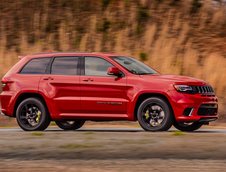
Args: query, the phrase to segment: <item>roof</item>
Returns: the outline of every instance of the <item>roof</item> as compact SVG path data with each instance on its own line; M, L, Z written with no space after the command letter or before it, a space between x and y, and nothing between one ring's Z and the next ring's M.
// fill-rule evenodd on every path
M117 55L113 53L97 52L44 52L40 53L37 53L24 56L25 57L42 57L46 56L44 57L60 56L74 55L85 56L117 56ZM20 58L23 56L19 56Z

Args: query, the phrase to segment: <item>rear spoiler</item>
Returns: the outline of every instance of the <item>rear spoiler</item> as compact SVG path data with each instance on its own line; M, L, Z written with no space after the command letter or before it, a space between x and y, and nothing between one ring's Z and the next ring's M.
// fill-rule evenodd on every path
M24 55L19 55L18 58L20 60L26 56Z

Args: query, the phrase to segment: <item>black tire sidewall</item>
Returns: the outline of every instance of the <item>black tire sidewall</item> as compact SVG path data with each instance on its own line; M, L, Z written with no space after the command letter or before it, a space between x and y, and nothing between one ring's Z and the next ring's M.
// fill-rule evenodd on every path
M175 122L174 125L175 128L181 131L191 132L197 130L202 127L203 124L198 122L193 122L193 124L185 126L184 124L184 126L179 123L180 122Z
M85 121L86 120L74 120L74 123L72 124L65 124L67 125L63 124L68 120L63 120L65 121L55 121L56 125L60 128L64 130L75 130L80 128L84 125ZM70 121L69 119L68 121Z
M137 112L137 118L140 125L144 130L149 131L166 131L171 127L173 123L173 119L171 110L168 104L165 100L161 99L162 98L152 97L154 98L149 98L143 101L140 105ZM160 126L154 127L150 127L144 120L143 122L142 113L143 109L149 104L153 104L151 103L161 106L165 113L165 117L163 121Z
M19 104L19 106L17 108L16 113L16 117L18 125L24 130L27 131L34 131L41 130L39 131L45 130L48 126L50 122L50 119L45 106L41 100L37 98L28 98L24 100ZM40 120L40 121L38 125L33 127L31 126L29 127L23 124L24 123L20 121L20 115L22 108L25 104L27 104L28 103L35 104L40 110L42 114Z

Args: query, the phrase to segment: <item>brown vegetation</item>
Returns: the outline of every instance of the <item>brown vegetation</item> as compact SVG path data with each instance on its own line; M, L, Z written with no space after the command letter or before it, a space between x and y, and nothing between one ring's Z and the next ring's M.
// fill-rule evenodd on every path
M57 51L107 51L120 53L134 56L144 61L163 73L167 73L187 75L197 77L205 80L214 86L220 101L220 110L221 114L225 113L223 106L226 106L226 33L226 5L220 0L142 0L138 1L134 0L125 0L121 1L117 0L70 0L72 1L62 0L55 1L53 0L26 0L16 1L9 0L0 2L0 75L3 75L17 60L17 56L20 55L52 50Z

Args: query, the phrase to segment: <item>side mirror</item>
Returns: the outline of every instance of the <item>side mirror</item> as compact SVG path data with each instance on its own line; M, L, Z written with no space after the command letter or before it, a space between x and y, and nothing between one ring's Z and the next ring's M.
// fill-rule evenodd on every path
M123 76L122 75L122 72L116 67L109 67L107 71L108 76L109 75L113 75L119 77Z

